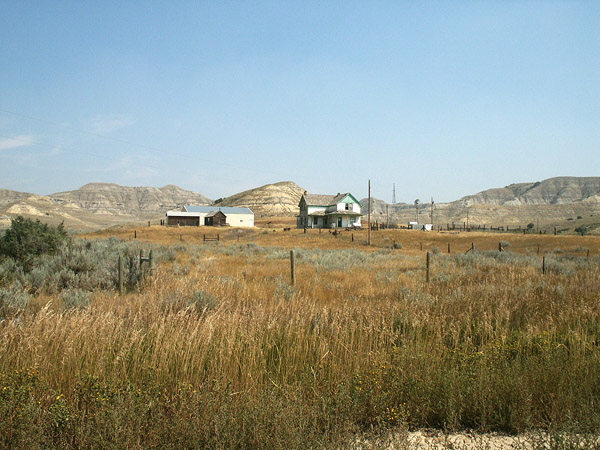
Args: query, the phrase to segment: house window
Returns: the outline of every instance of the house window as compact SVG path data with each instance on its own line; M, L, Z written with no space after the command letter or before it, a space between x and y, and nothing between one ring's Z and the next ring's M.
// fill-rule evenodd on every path
M352 210L352 203L346 203L345 206L345 210Z
M353 224L356 222L356 218L355 217L351 217L350 219L350 223Z

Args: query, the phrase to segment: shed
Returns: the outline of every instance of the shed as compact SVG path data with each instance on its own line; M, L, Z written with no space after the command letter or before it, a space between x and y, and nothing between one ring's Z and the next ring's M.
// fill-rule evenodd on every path
M207 216L212 215L209 217L214 225L227 225L235 227L254 227L254 214L249 208L243 207L219 207L218 205L212 206L197 206L185 205L181 210L175 211L167 211L167 225L174 226L194 226L207 225Z
M221 211L213 211L205 215L204 222L204 226L226 226L227 224L226 219L226 215Z

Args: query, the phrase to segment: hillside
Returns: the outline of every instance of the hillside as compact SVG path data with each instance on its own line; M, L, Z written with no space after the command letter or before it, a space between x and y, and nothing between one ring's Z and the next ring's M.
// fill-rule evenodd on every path
M123 186L112 183L91 183L83 186L79 189L71 191L57 193L49 195L56 203L74 207L78 207L97 214L119 216L125 215L133 218L146 219L162 215L168 210L176 209L185 204L192 204L199 205L212 203L211 200L200 194L182 189L173 185L168 185L161 188L149 187L135 187Z
M540 224L540 228L550 230L555 226L571 231L584 225L592 232L600 232L600 177L557 177L534 183L522 183L486 190L449 203L435 203L433 223L443 227L454 222L458 226L465 223L492 226L525 226L529 223ZM84 230L102 228L124 223L160 219L169 210L180 208L184 204L210 204L211 200L200 194L171 185L160 188L150 187L131 187L108 183L89 183L79 189L43 196L29 193L0 189L0 227L8 227L11 218L20 215L34 219L38 218L53 224L64 222L66 228ZM247 206L255 212L256 219L278 216L295 216L298 212L298 203L305 190L293 182L283 181L251 189L214 202L223 206ZM372 221L403 225L416 220L417 212L413 204L400 203L392 205L377 199L372 199ZM429 203L419 205L419 223L431 222L431 209ZM367 199L362 199L363 213L367 215Z
M245 191L215 202L224 206L243 206L248 207L254 212L256 216L286 216L298 214L298 205L301 197L305 190L293 182L285 181L272 184L268 184L263 186Z
M64 223L68 229L85 230L103 228L113 225L144 220L157 219L163 216L167 210L179 208L185 204L210 204L212 201L200 194L171 185L160 188L148 187L131 187L108 183L89 183L79 189L44 196L9 190L0 190L0 227L7 227L10 223L10 219L19 215L33 219L39 219L52 224Z
M84 230L103 228L116 224L135 220L134 216L126 215L117 216L97 215L74 204L70 205L57 203L50 197L12 191L14 194L9 197L5 195L0 201L0 228L10 227L10 220L18 215L34 220L38 219L52 225L64 224L67 229Z
M598 233L600 229L600 177L555 177L540 182L512 184L503 188L494 188L471 195L449 203L436 203L433 212L433 223L443 227L453 223L460 226L464 224L494 226L525 226L529 223L539 224L541 229L549 231L555 227L571 231L579 227L586 227L593 233ZM406 225L410 221L416 220L417 211L414 205L401 203L390 205L378 199L372 199L372 220L377 222ZM419 223L431 222L431 203L419 204ZM361 203L366 214L368 201L364 198Z
M501 205L545 205L564 204L585 201L600 201L600 177L556 177L537 182L512 184L502 188L489 189L470 196L464 197L457 201L460 205L468 206L476 204Z

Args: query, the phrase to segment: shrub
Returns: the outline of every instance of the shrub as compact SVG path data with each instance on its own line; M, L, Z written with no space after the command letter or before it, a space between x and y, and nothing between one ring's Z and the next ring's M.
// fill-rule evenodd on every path
M24 290L20 282L17 281L9 288L4 289L0 287L0 321L17 315L28 306L30 299L28 294Z
M63 304L64 309L85 309L89 305L90 293L85 291L77 290L68 290L64 291L61 297Z
M10 227L0 239L0 256L7 256L12 258L27 271L30 271L33 266L34 259L44 254L55 254L68 236L61 223L58 227L52 227L47 224L43 224L38 220L34 221L19 216L12 220Z

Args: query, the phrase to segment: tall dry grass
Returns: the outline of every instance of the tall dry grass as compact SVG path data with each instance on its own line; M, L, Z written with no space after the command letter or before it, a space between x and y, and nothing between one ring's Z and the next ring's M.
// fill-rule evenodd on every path
M161 446L204 448L302 448L339 446L357 432L399 427L432 427L447 430L469 429L515 433L536 429L592 433L600 427L600 262L597 256L579 257L569 241L548 236L521 237L536 252L435 253L430 284L425 282L423 248L439 248L448 236L398 233L378 234L374 249L347 238L300 233L245 233L224 243L193 246L191 232L181 240L169 230L156 230L156 242L174 244L180 253L175 262L162 264L154 277L124 298L107 291L94 292L87 309L60 309L56 300L0 325L0 406L10 419L0 426L6 448L16 443L62 447L101 447L106 441L133 448ZM485 247L487 236L469 235L468 241L453 235L452 247L469 246L478 237L477 248ZM289 284L289 248L297 248L297 286ZM537 245L553 250L546 275L542 275ZM387 248L392 240L403 241L402 251ZM518 247L521 236L513 236L510 248ZM597 241L587 238L586 247L597 249ZM30 441L34 429L41 436L39 442Z

